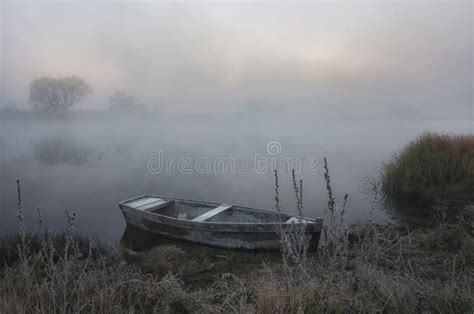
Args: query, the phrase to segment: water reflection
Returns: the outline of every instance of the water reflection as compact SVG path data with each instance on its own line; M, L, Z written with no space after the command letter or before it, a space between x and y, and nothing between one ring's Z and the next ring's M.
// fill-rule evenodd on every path
M32 142L33 155L34 159L39 162L48 165L64 164L79 165L86 163L91 157L90 148L77 142L74 138L69 138L61 136L52 136L54 137L43 139Z

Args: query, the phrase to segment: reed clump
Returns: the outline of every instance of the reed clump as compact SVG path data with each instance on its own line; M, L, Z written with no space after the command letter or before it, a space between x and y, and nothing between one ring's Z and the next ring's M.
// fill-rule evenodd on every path
M465 136L425 133L410 143L397 154L393 156L392 160L384 165L382 171L382 191L385 198L396 212L413 216L435 216L439 208L448 209L447 213L454 208L459 208L459 204L465 204L474 202L474 136L470 135ZM447 206L435 206L439 204L446 204Z

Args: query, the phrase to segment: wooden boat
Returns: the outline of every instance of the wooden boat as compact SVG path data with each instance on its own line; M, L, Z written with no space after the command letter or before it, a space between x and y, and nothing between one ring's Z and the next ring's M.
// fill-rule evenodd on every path
M322 219L312 219L304 217L298 217L274 211L224 204L144 195L119 202L119 206L128 224L146 231L182 240L213 246L230 249L261 250L274 250L280 248L280 241L279 230L289 230L293 224L304 224L305 230L310 237L309 250L316 250L318 245L322 226Z

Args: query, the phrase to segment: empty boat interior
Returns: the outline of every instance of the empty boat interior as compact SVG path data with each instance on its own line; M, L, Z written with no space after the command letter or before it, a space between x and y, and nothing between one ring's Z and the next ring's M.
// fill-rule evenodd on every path
M285 214L279 214L268 211L264 211L237 206L222 204L212 204L204 202L200 202L183 200L175 200L146 196L126 201L122 204L133 208L183 220L188 220L198 222L244 223L277 223L286 221L292 216Z

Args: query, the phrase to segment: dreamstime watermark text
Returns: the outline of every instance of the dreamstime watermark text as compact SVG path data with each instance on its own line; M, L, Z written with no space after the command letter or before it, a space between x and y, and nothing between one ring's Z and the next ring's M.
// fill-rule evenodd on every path
M298 174L304 173L316 174L319 161L316 157L309 157L305 158L295 157L281 156L282 148L281 144L277 141L269 141L266 146L266 154L255 153L251 156L246 156L241 158L237 158L229 156L220 156L212 158L202 156L193 158L186 156L181 157L167 156L164 151L159 151L157 155L150 158L147 163L147 168L150 174L170 174L175 172L185 175L191 175L196 174L205 175L209 174L218 175L232 175L247 174L253 172L257 174L264 174L277 170L280 174L291 173L292 169Z

